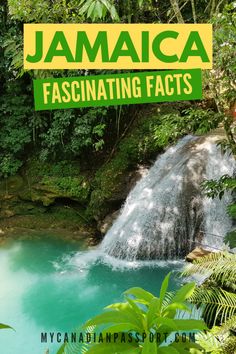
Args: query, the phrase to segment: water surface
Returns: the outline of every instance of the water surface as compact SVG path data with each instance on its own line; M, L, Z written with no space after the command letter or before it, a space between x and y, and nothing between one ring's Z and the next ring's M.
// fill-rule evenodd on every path
M49 354L55 354L59 344L41 343L41 332L69 332L102 310L103 307L113 302L122 300L122 292L133 286L139 286L158 295L161 282L166 274L171 270L181 268L181 263L171 263L159 262L153 264L149 263L122 263L108 257L104 257L96 251L86 251L83 243L71 243L53 238L43 234L38 239L10 241L0 248L0 322L8 324L15 328L16 332L5 330L0 330L0 352L6 354L44 354L49 347ZM177 281L173 276L171 284L172 288L176 286Z

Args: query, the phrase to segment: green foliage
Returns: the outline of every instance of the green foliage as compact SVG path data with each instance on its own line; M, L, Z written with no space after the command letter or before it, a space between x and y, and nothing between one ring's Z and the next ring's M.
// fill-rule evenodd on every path
M231 190L232 193L236 191L236 179L233 177L228 176L230 175L223 175L218 181L214 180L207 180L203 182L202 187L208 197L214 198L217 197L222 198L225 192Z
M50 126L47 130L39 136L42 140L41 160L46 160L47 158L64 155L66 157L69 155L71 157L79 155L86 149L91 148L97 151L103 148L104 142L103 137L105 133L107 113L108 109L105 107L100 107L96 108L90 108L86 110L58 110L53 113Z
M202 134L206 133L212 129L216 128L223 118L223 116L209 109L205 110L200 108L193 107L184 110L183 113L185 115L180 116L177 114L173 114L163 115L160 120L160 123L154 129L155 135L155 139L159 145L165 147L169 143L173 141L174 142L180 137L186 134L195 132L198 134Z
M236 190L236 179L233 177L228 176L230 175L224 175L218 180L207 180L202 183L202 187L204 191L208 197L213 198L219 197L219 199L223 199L222 198L226 192L230 191L232 195L234 195ZM233 230L226 235L225 236L225 243L229 243L230 248L235 248L236 246L236 230ZM236 204L234 203L233 203L228 206L227 210L229 215L234 219L236 219Z
M231 155L232 154L236 155L236 144L232 143L232 141L228 139L224 139L220 140L217 144L221 149L222 153L227 153ZM231 132L231 129L230 130Z
M14 158L14 156L10 154L3 154L5 155L0 155L0 177L2 177L6 178L10 176L15 175L20 167L22 166L22 162L19 160Z
M225 342L223 346L222 351L225 354L235 354L236 352L236 336L232 336L226 341Z
M193 293L195 288L195 284L191 283L184 285L174 293L169 293L168 290L170 275L169 273L164 280L161 287L159 297L157 297L141 288L131 288L124 293L125 301L121 303L115 303L105 308L105 311L91 319L84 325L84 330L89 326L94 326L103 334L107 333L118 336L115 341L113 340L109 343L90 343L84 353L93 354L100 353L104 354L127 353L153 354L156 353L160 354L169 353L201 353L201 347L193 342L187 341L181 341L173 343L165 343L165 337L164 333L169 333L181 331L202 330L206 329L206 325L202 320L188 319L183 319L179 316L177 316L180 312L185 313L190 313L191 309L186 301ZM157 341L149 342L149 334L159 333L161 336L161 344ZM67 350L67 344L65 347L65 353L74 354L78 352ZM142 338L142 333L146 333L146 339Z
M208 326L215 325L219 320L219 323L224 323L225 321L236 313L236 294L222 289L217 287L203 287L196 288L194 293L190 299L195 305L203 307L203 311L202 315Z
M146 332L147 336L151 333L161 333L185 330L204 330L206 327L203 321L190 319L187 320L176 318L178 311L192 312L185 302L193 292L195 287L194 283L187 284L178 290L173 295L167 292L169 282L170 274L164 279L161 287L159 297L156 297L152 294L140 288L131 288L125 292L125 302L112 304L106 308L107 311L95 317L87 322L86 325L91 325L102 326L104 332L115 333L124 333L135 336L134 332L142 333ZM135 350L140 353L161 353L162 349L160 348L162 343L150 343L148 338L144 341L140 338L139 342L129 343L131 352ZM172 352L180 353L184 350L185 344L181 342L169 345L170 351L176 349ZM103 352L100 344L95 344L88 351L88 353L96 353ZM122 340L118 345L114 344L114 348L108 353L119 352L119 348L122 348ZM190 346L195 347L193 343L187 343L186 347ZM130 348L123 346L124 350Z
M234 102L235 98L236 65L235 45L236 29L236 11L235 13L236 4L232 1L224 7L222 11L214 16L212 20L214 27L214 35L213 39L214 49L214 71L206 72L206 80L216 101L218 108L222 112L229 109L230 105L230 102Z
M202 274L207 276L207 280L200 286L196 288L189 300L196 305L203 308L203 317L208 325L214 325L217 323L221 324L227 321L231 317L236 314L236 293L235 295L236 287L236 255L225 252L213 253L194 261L192 264L187 265L182 275Z
M69 0L71 1L61 0L54 1L46 0L8 0L9 13L14 20L16 20L27 23L27 22L50 23L69 23L67 22L76 23L81 22L81 15L78 11L78 0Z
M82 203L86 202L87 201L90 189L90 186L88 182L85 177L81 176L75 177L68 176L70 177L44 177L42 181L41 182L43 185L48 186L51 192L53 191L59 195L59 196L63 196L68 198L75 199Z
M236 261L236 255L225 252L220 253L213 253L194 261L193 263L186 266L183 275L201 274L207 277L203 284L195 288L194 292L188 300L202 309L202 315L208 326L212 326L211 331L198 333L196 337L196 342L204 349L206 353L217 354L234 354L236 346L236 338L235 334L236 326L236 273L235 269Z
M195 260L194 262L187 265L184 270L183 275L192 275L196 273L204 274L208 276L210 280L218 284L219 286L229 288L235 287L236 273L236 254L231 254L227 252L218 252L216 253L211 253L208 255Z
M218 354L223 354L223 351L222 344L214 334L210 331L205 333L203 332L197 334L196 337L196 342L207 352L205 353Z
M229 246L231 249L236 248L236 230L234 230L230 232L225 236L225 243L229 244ZM233 207L234 209L234 213L232 215L235 219L236 217L236 206L234 203Z
M54 163L46 162L42 162L41 160L31 159L26 166L27 174L32 177L33 180L38 180L38 176L41 180L41 178L46 177L79 177L81 173L80 165L78 161L74 161L62 160Z
M1 115L0 154L2 161L0 168L2 176L8 176L16 172L23 163L33 154L40 157L42 161L79 158L83 154L91 154L95 156L112 145L117 147L117 140L112 138L123 136L127 123L120 124L120 116L115 125L113 117L117 114L115 107L67 110L38 113L34 112L32 97L32 76L53 76L57 77L75 75L75 71L43 71L25 72L22 68L22 23L32 22L41 23L78 23L86 21L96 21L149 22L172 21L172 15L166 3L161 4L148 0L133 1L93 0L86 1L82 0L61 0L57 1L43 0L8 0L8 7L4 3L0 5L1 22L3 30L0 36L0 44L3 49L0 58L1 92L0 111ZM137 142L135 138L124 142L124 147L120 146L120 161L116 160L111 168L115 174L114 180L116 181L116 171L120 176L117 166L121 165L123 157L125 169L153 155L184 134L194 131L203 132L215 127L220 118L211 111L198 110L186 110L183 117L173 116L168 116L158 119L157 123L143 125L142 134ZM189 19L192 15L192 9L189 1L183 11L183 17ZM196 10L200 13L198 18L205 18L206 16L201 6L196 6ZM79 75L90 75L93 71L78 71ZM217 11L221 9L225 1L220 4L214 3ZM122 111L128 116L131 109L126 106ZM126 161L130 155L131 162ZM226 23L222 20L222 27Z
M209 332L205 333L201 332L196 335L196 342L204 348L207 353L216 354L234 354L236 347L235 348L236 340L235 332L236 326L236 316L232 316L230 319L220 326L216 326L212 328Z
M11 326L4 324L0 323L0 329L13 329Z
M224 117L221 113L217 113L210 109L205 109L192 107L183 111L186 115L184 123L187 124L187 129L189 129L189 131L195 132L198 134L204 134L208 132L213 129L217 128L219 124L224 118Z
M232 128L233 118L232 109L235 102L236 63L235 39L236 35L236 3L232 1L230 3L226 3L222 11L218 12L213 16L212 21L214 30L213 43L214 51L213 49L214 59L214 70L206 71L204 75L206 87L210 90L208 94L213 98L217 106L219 112L225 113L225 117L223 122L228 141L222 141L221 145L223 149L230 148L234 154L236 150L236 142L234 136L235 128Z
M19 88L15 84L10 82L7 85L5 93L0 98L0 122L1 126L0 135L0 155L1 159L0 168L0 176L6 177L15 173L22 164L21 157L31 140L31 129L29 126L29 122L31 111L29 108L29 98L25 94L18 96Z
M81 0L79 3L79 10L80 14L85 16L85 17L90 19L94 22L98 19L104 19L108 13L113 21L119 21L119 18L114 2L110 0Z

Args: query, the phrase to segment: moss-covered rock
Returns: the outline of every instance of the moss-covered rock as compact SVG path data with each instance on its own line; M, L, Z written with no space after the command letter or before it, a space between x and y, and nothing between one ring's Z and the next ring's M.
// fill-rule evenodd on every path
M44 228L65 228L69 230L85 230L95 228L88 225L89 221L85 218L85 209L88 202L90 190L90 183L88 178L80 172L78 163L64 162L53 165L35 160L32 160L27 163L21 171L21 175L17 175L0 181L0 226L10 227L11 224L13 227Z

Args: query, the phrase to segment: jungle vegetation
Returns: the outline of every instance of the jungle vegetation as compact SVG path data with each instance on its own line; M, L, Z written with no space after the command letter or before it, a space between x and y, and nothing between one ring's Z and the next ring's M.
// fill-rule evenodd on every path
M187 133L205 133L217 127L221 123L225 130L227 139L220 143L223 150L230 148L235 155L236 148L232 109L235 103L236 61L236 3L228 0L175 0L165 1L147 0L129 1L101 0L0 0L0 82L0 178L6 182L6 195L9 191L9 178L18 174L38 176L47 188L53 188L63 196L75 198L81 204L83 220L97 219L107 211L106 202L120 182L120 176L133 166L149 161L166 147ZM120 22L125 23L214 23L214 70L204 72L204 100L185 105L152 107L143 105L131 106L76 109L40 112L34 112L32 85L32 79L40 77L86 75L105 73L98 70L32 71L24 71L22 56L23 46L22 39L23 23L46 23ZM111 305L108 311L89 321L86 326L114 323L114 318L117 318L116 331L131 331L144 326L149 331L163 330L167 327L171 330L191 328L201 330L205 328L203 321L179 320L175 316L177 311L189 311L189 304L203 305L203 317L210 330L199 334L196 346L187 343L169 346L167 350L157 346L150 348L149 343L138 343L137 353L197 353L204 348L207 353L217 354L222 353L232 354L236 352L235 335L235 315L236 311L235 284L235 255L224 253L206 257L187 268L185 274L191 275L196 272L203 274L207 278L199 287L192 283L182 287L174 294L168 292L168 276L164 281L158 298L142 289L131 289L125 293L125 302ZM224 176L218 181L208 181L205 185L206 193L211 197L221 197L226 190L235 191L235 178L231 176ZM32 194L30 180L28 179L31 199L42 202L45 206L54 203L55 199L47 197L42 200ZM231 246L235 248L235 232L226 236ZM90 353L105 353L104 348L99 346L94 349L90 348ZM236 208L234 203L228 207L231 215L236 218ZM87 174L88 166L94 165L94 170ZM0 330L9 326L1 324Z
M187 283L174 292L168 291L170 273L164 279L158 297L141 288L130 288L124 294L125 301L121 303L115 303L105 308L104 312L87 321L82 330L94 333L104 333L118 334L116 341L109 344L105 343L90 343L64 344L57 353L74 354L79 352L84 353L129 353L152 354L187 353L198 354L202 353L213 354L234 354L236 350L236 296L235 292L236 274L235 269L236 255L223 252L208 255L197 260L185 267L182 276L202 275L205 279L198 285L194 282ZM178 337L178 341L169 338L169 342L164 336L164 332L172 336L183 331L192 331L196 331L195 340ZM159 341L149 342L150 335L155 337L156 333L163 334ZM200 309L200 319L194 319L196 309ZM142 338L142 333L147 334L146 338ZM136 333L140 334L137 341Z
M97 213L105 207L106 202L119 180L119 176L132 166L151 159L168 145L187 133L204 133L216 127L221 121L228 136L223 145L235 149L235 142L232 127L233 117L231 112L235 99L235 68L236 64L235 47L236 26L235 21L235 3L229 1L181 0L159 1L151 0L131 1L93 0L86 1L80 0L26 0L0 0L0 11L1 32L0 37L0 73L1 77L0 100L0 178L6 179L27 169L36 175L41 173L44 183L48 186L52 185L63 194L76 196L79 202L86 206L86 218L95 217ZM66 23L99 22L192 23L212 22L214 26L214 71L204 71L204 100L200 102L192 102L191 107L182 105L173 114L158 112L150 106L139 105L74 109L39 112L34 111L32 87L32 79L40 77L85 75L104 73L98 70L24 71L22 57L23 44L22 40L23 22ZM92 163L96 167L87 179L83 173ZM73 178L79 176L81 184ZM145 114L146 121L142 120L143 112ZM45 168L48 162L50 169Z

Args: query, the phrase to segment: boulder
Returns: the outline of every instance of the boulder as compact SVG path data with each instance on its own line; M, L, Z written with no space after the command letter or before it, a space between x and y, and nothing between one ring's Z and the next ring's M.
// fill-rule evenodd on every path
M212 253L212 251L206 250L201 247L196 247L195 249L186 256L186 261L191 262L192 262L197 259L205 256L211 253Z

